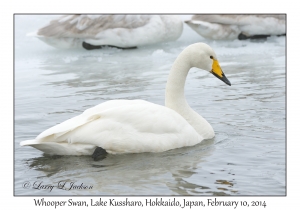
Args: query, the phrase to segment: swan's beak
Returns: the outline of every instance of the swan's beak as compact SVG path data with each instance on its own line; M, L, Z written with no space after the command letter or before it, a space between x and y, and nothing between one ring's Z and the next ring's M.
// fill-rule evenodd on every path
M220 66L217 60L213 59L212 70L210 72L215 76L221 80L228 85L231 86L231 84L229 80L227 79Z

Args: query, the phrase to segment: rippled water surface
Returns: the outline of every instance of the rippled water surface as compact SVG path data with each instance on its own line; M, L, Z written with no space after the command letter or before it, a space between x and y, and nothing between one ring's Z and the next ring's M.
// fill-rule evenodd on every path
M104 49L95 51L75 50L57 50L32 37L26 37L25 33L34 31L54 17L44 16L15 16L15 195L286 195L286 178L285 99L286 95L285 82L285 37L273 37L260 41L206 41L186 26L179 41L139 48L134 50ZM86 109L111 99L142 99L162 105L164 104L164 91L168 74L174 60L185 47L196 42L206 42L214 48L221 66L233 86L228 86L209 73L193 68L187 78L185 91L187 100L192 108L208 120L215 130L216 135L214 139L206 140L195 146L172 150L161 153L154 153L115 155L109 155L103 160L95 162L89 156L48 156L33 148L18 146L21 141L34 138L46 129L81 113ZM36 190L33 186L65 184L65 188L73 183L78 186L92 186L92 188L63 190L57 188Z

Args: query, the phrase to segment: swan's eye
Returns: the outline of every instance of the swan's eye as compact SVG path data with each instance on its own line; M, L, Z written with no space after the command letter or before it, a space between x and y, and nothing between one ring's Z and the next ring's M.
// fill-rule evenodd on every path
M210 59L213 59L213 56L210 56Z

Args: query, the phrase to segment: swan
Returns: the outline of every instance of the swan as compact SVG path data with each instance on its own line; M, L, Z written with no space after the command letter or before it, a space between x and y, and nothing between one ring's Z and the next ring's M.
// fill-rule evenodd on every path
M177 40L181 35L183 28L183 22L178 16L172 15L80 15L66 15L52 21L46 26L33 33L27 34L30 36L35 36L49 45L58 48L80 48L82 47L88 50L100 48L104 46L110 46L125 49L129 49L144 45Z
M48 154L61 155L93 155L94 159L106 153L116 154L129 153L156 152L163 152L172 149L195 145L199 143L204 139L209 139L214 137L214 131L211 125L201 116L194 111L188 104L185 98L184 93L185 80L190 69L194 67L208 71L231 87L230 81L226 77L220 66L216 55L212 48L204 43L195 43L185 48L176 59L170 71L167 81L165 95L165 106L159 105L142 100L111 100L88 109L78 116L72 118L50 128L41 133L33 140L27 140L20 143L21 146L31 146Z
M200 35L205 38L217 40L226 40L241 39L239 40L248 39L263 38L267 37L271 35L286 35L286 16L282 14L273 15L269 14L267 15L196 15L192 16L191 20L187 20L184 22L188 25Z

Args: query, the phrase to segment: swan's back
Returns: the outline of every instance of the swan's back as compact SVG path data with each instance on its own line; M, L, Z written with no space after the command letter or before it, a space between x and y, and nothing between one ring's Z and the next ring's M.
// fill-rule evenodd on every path
M54 20L53 20L46 26L38 30L37 34L38 36L53 37L62 37L85 38L94 38L97 34L109 29L121 28L132 29L138 28L146 25L150 21L151 15L66 15Z
M223 14L225 15L194 15L191 20L196 20L203 21L211 23L225 24L230 25L239 25L254 24L258 24L262 22L260 21L269 20L278 21L278 23L285 23L285 17L287 16L280 14L275 15L277 14L253 15L229 15Z
M40 29L35 33L31 34L37 37L51 46L59 48L69 48L85 46L83 42L89 45L96 46L103 46L108 45L123 48L130 48L145 45L168 41L173 41L179 38L183 29L183 23L179 17L172 15L67 15L51 21L47 26Z

